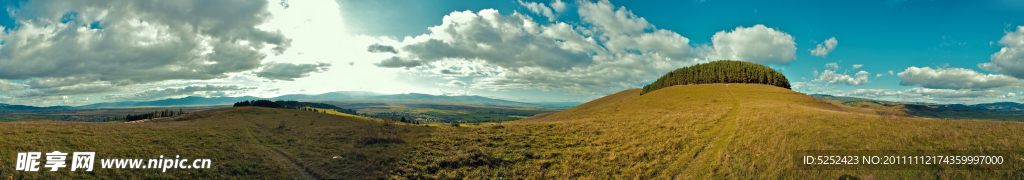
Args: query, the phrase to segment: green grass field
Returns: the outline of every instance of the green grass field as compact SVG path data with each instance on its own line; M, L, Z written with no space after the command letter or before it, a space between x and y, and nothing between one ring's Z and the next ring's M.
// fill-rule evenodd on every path
M919 170L803 170L797 167L790 153L796 150L922 150L945 151L956 150L976 152L1005 150L1024 151L1024 122L978 120L953 120L879 116L875 109L844 106L774 86L746 84L706 84L668 87L640 96L639 89L625 90L561 112L543 114L512 123L454 127L386 123L377 119L294 110L247 107L200 111L189 116L139 124L30 121L0 123L0 176L15 179L87 179L98 178L121 179L376 179L476 179L835 179L841 177L869 179L1024 179L1024 154L1007 157L1007 169L955 170L946 164ZM13 172L13 159L16 151L69 151L96 151L98 158L154 158L160 154L213 159L214 169L160 171L151 169L98 169L93 172Z

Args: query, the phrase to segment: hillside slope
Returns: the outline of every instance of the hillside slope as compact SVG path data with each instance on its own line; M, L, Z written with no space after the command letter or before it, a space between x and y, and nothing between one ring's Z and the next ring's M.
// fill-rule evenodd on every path
M421 134L432 128L403 125L385 124L379 120L349 115L335 115L290 109L280 109L253 107L234 107L199 111L190 114L143 123L94 123L47 121L43 120L8 122L0 123L0 154L5 154L0 165L0 177L16 179L356 179L385 177L386 173L394 169L397 159L404 156L404 152L417 145L416 138L407 136ZM59 151L63 152L92 151L97 153L93 172L71 172L63 168L56 172L34 172L14 171L13 155L18 152ZM168 169L166 173L159 169L140 169L136 168L110 169L101 168L101 159L156 159L162 155L172 157L178 155L186 159L208 158L212 160L212 169Z
M710 84L698 85L672 86L640 96L638 89L628 90L589 102L579 106L532 121L534 123L556 124L564 130L590 132L596 134L588 137L576 137L589 144L579 147L580 156L603 158L569 164L565 167L596 167L626 165L615 172L630 172L637 177L720 179L775 179L834 179L846 174L856 177L970 178L1021 176L1021 162L1014 165L1016 171L953 171L946 167L937 167L932 170L896 171L866 171L862 170L812 171L798 170L791 156L793 150L1002 150L1024 150L1023 139L1024 123L1014 122L967 120L940 120L909 118L885 118L861 109L837 105L786 89L767 85L745 84Z

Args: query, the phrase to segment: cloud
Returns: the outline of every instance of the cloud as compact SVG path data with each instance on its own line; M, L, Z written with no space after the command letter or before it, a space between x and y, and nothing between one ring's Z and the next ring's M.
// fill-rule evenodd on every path
M297 78L300 78L309 76L309 73L316 72L321 72L326 71L331 64L327 63L309 64L303 64L281 63L272 62L270 63L264 64L262 70L254 74L259 77L275 80L293 81Z
M919 88L914 88L908 89L902 92L911 93L916 93L932 98L986 98L997 97L1004 94L1002 91L990 90L981 90L961 89L957 90L947 89L937 89L923 88L917 87Z
M592 24L602 32L614 35L630 35L643 33L644 29L651 29L655 27L648 23L645 18L639 17L623 7L616 9L611 3L606 0L602 0L594 3L586 2L581 3L578 12L582 20L591 24Z
M267 1L228 2L224 1L144 1L125 0L121 1L72 1L68 2L36 1L26 2L14 15L18 20L19 28L0 35L5 44L0 48L0 79L69 78L81 76L93 76L99 81L110 82L118 85L144 83L175 79L211 79L225 77L226 73L250 70L258 67L265 54L258 51L271 44L275 53L281 53L289 46L290 40L279 33L260 30L254 27L269 19L270 15L266 10Z
M410 60L396 56L380 61L382 62L378 63L374 63L374 65L379 67L396 68L409 68L419 66L423 64L419 61L414 60Z
M835 37L831 37L831 38L824 41L824 42L817 45L816 49L814 49L810 50L811 54L812 55L821 57L825 57L834 50L838 43Z
M713 49L712 54L708 57L712 60L720 60L725 59L746 61L764 64L779 64L786 65L796 58L795 53L796 48L794 38L790 35L784 32L759 24L748 28L738 27L731 32L721 31L712 36Z
M10 89L2 93L18 98L20 100L26 100L30 101L34 100L51 99L64 96L70 96L88 94L94 94L114 92L125 89L121 86L115 86L108 83L92 83L88 84L78 84L66 86L46 88L23 88L28 86L23 84L21 85L14 85L15 88L22 87L21 89Z
M855 74L855 78L848 75L835 73L835 71L831 70L826 70L820 74L813 82L826 82L832 84L837 84L858 85L862 85L868 82L868 76L871 74L865 71L860 71Z
M543 26L529 17L515 12L503 15L492 9L487 9L476 12L458 11L443 17L441 25L428 28L429 33L405 38L394 46L402 52L374 64L379 67L404 68L424 77L447 77L454 75L472 79L467 88L500 91L518 89L566 92L566 96L589 97L637 87L674 69L724 58L767 64L785 64L795 59L795 44L791 35L761 25L720 32L715 36L718 41L696 48L690 45L690 39L672 31L657 28L624 7L617 7L605 0L595 2L579 0L577 12L581 21L577 23L553 22ZM452 68L451 64L464 64L459 68Z
M889 70L888 73L890 75L894 75L894 71L893 70Z
M941 68L933 69L929 67L917 68L919 67L910 67L896 75L901 79L900 85L907 86L920 85L925 88L940 89L975 89L1012 88L1019 88L1024 85L1024 81L1016 78L1004 75L983 74L970 69L958 68Z
M814 87L818 85L804 82L793 82L791 88L794 90L799 90L806 87Z
M0 93L10 94L12 91L24 89L30 87L27 85L18 83L14 83L6 80L0 80Z
M818 92L821 92L829 90L834 89L837 87L833 85L824 84L820 84L803 82L793 82L792 85L792 89L796 91Z
M290 47L291 41L279 32L260 29L256 27L269 20L271 15L267 10L267 1L243 1L239 2L187 0L181 1L160 1L120 0L116 1L34 1L23 3L18 10L10 13L16 20L17 26L0 33L0 73L0 80L19 82L18 89L8 89L1 93L12 98L7 103L47 104L52 103L80 103L88 101L88 97L135 88L152 86L171 81L191 80L195 81L225 78L231 73L237 73L257 69L268 54L280 54Z
M448 59L482 60L492 64L508 68L518 68L530 66L537 66L555 70L564 70L593 63L592 59L588 54L594 51L582 49L574 49L573 44L560 42L554 38L541 34L541 28L527 16L515 13L505 17L492 9L487 9L475 14L469 11L454 12L444 17L441 25L429 28L431 32L430 38L422 42L411 44L401 48L413 56L404 61L418 61L422 64ZM411 65L416 63L404 63L404 65Z
M113 94L102 96L105 99L120 101L144 101L171 98L178 98L192 95L209 96L207 95L222 96L228 95L227 91L234 92L248 90L253 88L246 88L234 85L223 86L213 85L194 85L192 86L174 87L159 89L153 89L131 94Z
M853 67L853 69L857 69L863 67L863 64L855 64L851 67Z
M438 85L452 87L466 87L467 85L466 83L458 80L452 80L447 83L437 83Z
M895 91L888 89L858 89L847 91L843 91L839 90L823 92L824 93L839 96L843 96L869 98L878 99L895 98L902 101L919 102L946 103L959 103L968 104L987 103L1004 101L1008 94L1004 96L1004 92L995 90L981 90L961 89L957 90L947 89L934 89L918 87L900 91Z
M387 52L395 54L397 54L399 53L397 49L395 47L387 45L375 44L371 45L367 48L367 50L368 52L379 53Z
M550 22L556 19L556 15L553 13L552 8L550 8L543 3L529 2L524 2L521 0L516 1L522 6L526 7L528 10L534 13L542 15L548 18ZM563 2L562 7L564 10L564 4Z
M560 0L555 0L550 3L551 8L556 12L563 12L566 8L566 3L565 3Z
M993 71L1020 79L1024 79L1024 26L1018 26L1016 31L1007 33L1002 39L998 41L999 44L1005 46L991 56L991 62L978 64L979 68L991 71Z
M825 67L828 68L835 70L839 69L839 65L835 62L829 62L831 63L826 63Z
M878 98L896 95L899 92L895 92L889 89L854 89L856 90L852 90L845 92L841 92L836 95L843 96L863 97L874 98Z
M441 74L448 75L462 75L461 73L455 72L451 70L441 70Z

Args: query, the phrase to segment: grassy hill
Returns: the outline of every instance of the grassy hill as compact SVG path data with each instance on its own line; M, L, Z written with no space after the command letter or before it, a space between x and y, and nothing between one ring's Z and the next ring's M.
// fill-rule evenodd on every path
M873 109L851 107L818 99L780 87L754 84L704 84L666 87L640 96L640 89L628 90L601 98L564 111L539 115L519 122L465 127L439 126L416 126L387 123L376 119L293 110L246 107L209 110L192 113L193 117L137 124L28 121L0 123L0 154L12 155L22 151L97 151L98 158L154 158L160 154L213 159L216 169L186 170L122 170L98 169L94 172L14 172L12 160L1 156L0 176L18 179L93 178L282 179L301 178L336 179L622 179L835 179L841 177L889 179L1003 179L1024 177L1023 154L1006 157L1010 167L1005 170L955 170L947 165L931 166L923 170L800 170L791 154L797 150L958 150L969 151L1024 150L1024 122L970 120L949 120L878 116Z
M574 127L572 131L582 131L600 135L577 137L591 143L571 152L580 152L582 157L602 157L570 164L565 167L625 167L611 172L625 172L622 177L706 178L773 179L834 179L846 174L856 177L950 178L957 179L1020 177L1021 166L1017 161L1012 171L955 171L945 167L936 167L930 170L902 171L873 171L859 170L809 171L796 169L789 150L966 150L970 151L995 150L1024 150L1020 142L1024 137L1019 132L1024 129L1024 123L974 120L944 120L913 118L888 118L875 114L874 110L841 106L782 88L764 85L742 84L714 84L704 85L672 86L640 96L637 89L620 92L535 121L555 124L559 127ZM611 171L595 168L590 171L603 172Z

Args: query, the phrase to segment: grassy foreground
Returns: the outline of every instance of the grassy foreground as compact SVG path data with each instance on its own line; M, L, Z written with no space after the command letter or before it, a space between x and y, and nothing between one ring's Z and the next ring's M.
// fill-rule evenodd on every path
M1024 150L1024 122L972 120L949 120L878 116L875 110L838 105L775 86L746 84L706 84L668 87L639 96L639 89L627 90L557 113L539 115L519 122L466 127L436 126L417 126L385 123L379 120L294 110L247 107L200 111L192 117L137 124L30 121L0 123L0 178L23 179L87 178L136 179L146 178L215 179L448 179L456 178L513 179L833 179L843 176L867 179L923 178L958 179L1018 179L1024 177L1024 164L1014 160L1011 168L1004 170L956 170L943 166L922 170L800 170L794 165L791 150L962 150L968 151ZM12 171L16 151L96 151L98 158L155 158L160 155L179 155L189 158L211 158L215 168L195 170L169 170L165 173L152 169L97 169L92 172L30 172ZM1006 159L1021 159L1020 155Z

